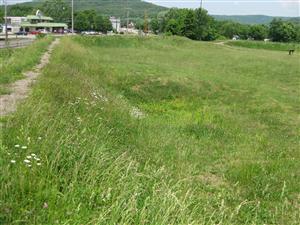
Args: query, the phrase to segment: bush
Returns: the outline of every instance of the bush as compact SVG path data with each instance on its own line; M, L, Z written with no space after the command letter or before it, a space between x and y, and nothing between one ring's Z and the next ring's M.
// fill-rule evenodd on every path
M36 36L38 38L36 39L41 39L47 36L46 34L41 33Z
M275 19L271 22L270 27L270 36L274 42L291 42L296 41L297 34L296 33L296 28L294 24L290 22L285 22L280 19Z

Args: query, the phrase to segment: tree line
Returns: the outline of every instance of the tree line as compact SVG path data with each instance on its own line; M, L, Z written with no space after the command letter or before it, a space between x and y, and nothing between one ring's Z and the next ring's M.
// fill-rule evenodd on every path
M198 40L209 41L219 39L231 39L234 35L239 36L240 39L246 39L263 40L268 38L278 42L300 42L300 24L292 21L284 21L280 19L275 19L268 25L254 25L242 24L230 21L217 21L211 16L210 16L206 10L199 8L194 10L190 9L180 9L174 8L164 12L159 13L156 18L151 19L150 25L152 30L155 34L162 33L174 35L184 36L194 40Z
M263 40L268 38L278 42L300 42L300 25L299 21L284 21L280 19L275 19L268 25L254 25L242 24L230 21L217 21L204 9L199 8L194 10L190 9L181 9L173 8L169 10L161 12L154 18L149 18L149 24L152 32L156 34L161 33L172 35L184 36L194 40L200 40L209 41L219 39L231 39L235 34L242 39L246 39ZM74 16L75 22L75 30L80 31L85 31L89 30L100 31L105 33L112 29L109 18L100 14L94 10L76 11ZM71 10L70 5L63 0L47 0L38 8L46 15L54 18L55 22L63 22L71 26ZM29 6L17 5L9 6L9 16L24 16L35 13L36 8ZM148 23L145 23L144 18L138 18L133 21L138 29L144 30L144 25ZM0 23L3 22L3 9L0 12Z
M76 31L88 31L92 30L95 31L99 31L105 33L108 31L112 30L112 26L109 18L98 13L94 10L85 10L81 11L75 12L74 17L75 22L74 27ZM66 23L70 28L71 24L71 8L69 4L62 0L46 0L39 8L44 15L54 18L54 22ZM37 9L33 7L29 6L17 5L12 5L14 6L9 6L8 11L9 16L25 16L35 14ZM4 14L2 9L0 12L0 23L4 23Z

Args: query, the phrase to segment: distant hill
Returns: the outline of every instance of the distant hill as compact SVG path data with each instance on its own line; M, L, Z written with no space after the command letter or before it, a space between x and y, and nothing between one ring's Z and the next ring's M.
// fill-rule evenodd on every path
M276 17L261 15L234 15L230 16L224 15L213 15L213 17L217 20L221 21L228 20L241 23L244 24L267 24L271 22L274 18L280 18L284 20L288 20L299 23L300 19L300 17Z
M140 17L138 18L143 18L146 10L149 17L155 16L160 12L166 10L167 8L138 0L128 0L128 6L126 0L74 0L74 6L76 11L87 10L93 9L104 15L110 16L114 16L124 18L126 17L127 12L126 8L129 8L130 15L128 16L131 18L135 18ZM18 5L34 6L32 7L38 8L46 0L34 0L33 2L23 3ZM70 2L70 0L65 0L66 2Z
M143 18L146 10L149 17L155 17L159 12L163 11L168 10L168 8L160 6L139 0L128 0L128 6L127 4L127 0L74 0L75 4L75 10L78 11L90 9L93 9L104 15L109 16L114 16L122 18L126 18L127 11L126 8L129 8L130 13L129 15L130 19ZM220 21L229 20L240 23L245 24L267 24L271 22L275 17L262 15L234 15L230 16L224 15L212 15L215 19ZM33 0L33 2L22 3L17 5L30 6L36 8L42 7L41 6L45 0ZM300 17L280 17L285 20L290 20L297 23L300 23ZM65 0L65 1L70 3L70 0Z

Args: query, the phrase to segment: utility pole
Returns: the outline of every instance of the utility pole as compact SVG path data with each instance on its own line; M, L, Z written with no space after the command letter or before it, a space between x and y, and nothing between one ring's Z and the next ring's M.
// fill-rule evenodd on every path
M5 9L5 16L4 14L5 18L5 46L8 47L8 31L7 27L8 29L8 25L7 22L8 24L7 15L7 0L3 0L5 5L4 7Z
M128 35L128 31L129 21L129 9L127 7L127 26L126 24L127 29L127 33Z
M126 7L127 13L127 17L126 22L127 20L126 25L126 33L128 34L129 18L129 11L128 4L128 0L126 0Z
M145 10L144 15L144 32L146 36L148 33L148 17L147 10Z
M74 34L74 0L72 0L72 34Z
M202 11L203 5L203 0L200 0L200 8Z

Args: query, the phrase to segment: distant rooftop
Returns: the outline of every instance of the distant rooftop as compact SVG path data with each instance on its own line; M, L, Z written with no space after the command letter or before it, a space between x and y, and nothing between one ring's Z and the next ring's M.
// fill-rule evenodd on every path
M21 27L51 27L55 28L55 27L59 28L64 27L66 30L68 27L68 25L64 23L42 23L32 24L28 22L23 22L22 24L21 22Z
M29 15L25 18L27 18L27 20L40 20L49 21L53 21L53 18L44 16Z

